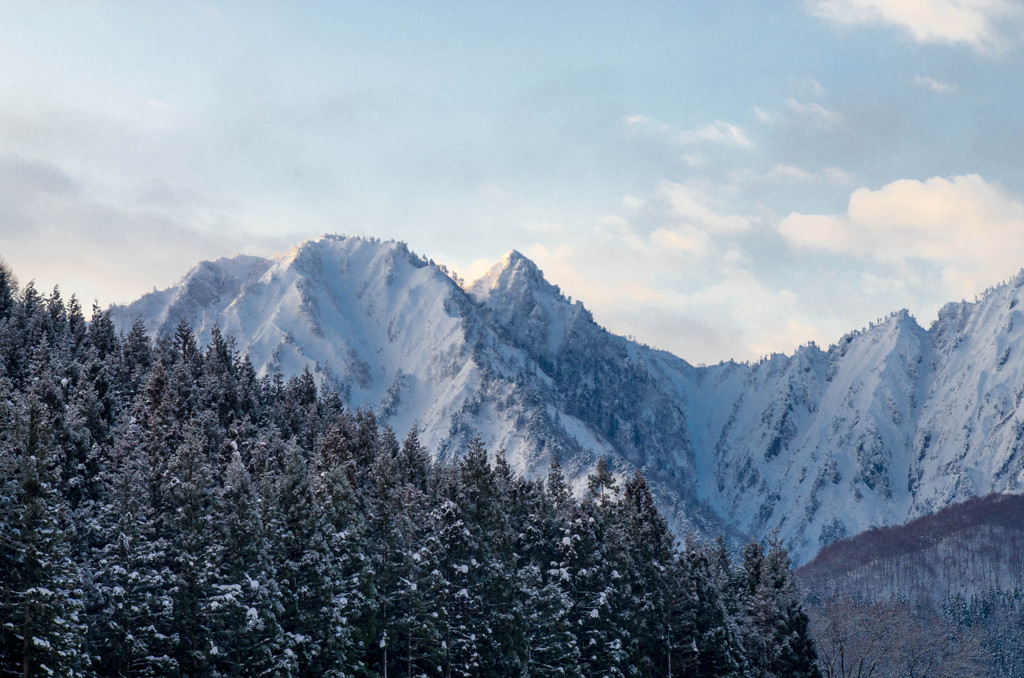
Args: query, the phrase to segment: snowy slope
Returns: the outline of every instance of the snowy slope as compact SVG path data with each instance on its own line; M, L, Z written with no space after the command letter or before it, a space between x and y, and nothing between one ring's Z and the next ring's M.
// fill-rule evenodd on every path
M402 435L416 422L439 455L454 455L478 431L493 450L504 448L516 469L543 475L556 451L577 486L602 454L621 475L643 468L674 526L761 536L778 526L798 562L811 558L827 542L877 526L896 524L989 491L1020 491L1024 478L1024 307L1019 302L1024 275L987 293L976 303L949 304L927 331L902 311L823 350L812 345L753 364L728 363L697 369L676 356L633 343L600 327L580 301L570 302L529 259L514 251L466 290L400 243L329 236L304 243L278 260L238 257L199 264L175 286L113 309L116 323L124 329L139 315L153 332L171 330L181 318L191 323L205 342L214 324L233 334L261 372L295 373L307 364L354 406L370 406Z
M410 252L403 243L326 236L297 246L288 255L272 261L241 257L201 263L171 289L149 294L130 305L112 308L116 325L126 329L139 316L154 333L172 330L182 318L191 324L204 344L214 326L235 337L238 350L248 353L259 373L295 374L308 365L317 377L335 387L352 407L367 406L401 435L417 424L423 440L441 456L455 455L479 432L492 450L504 449L512 466L528 474L546 474L553 453L558 453L567 476L579 489L600 455L623 475L644 466L676 529L708 529L714 518L697 504L692 453L677 392L662 392L635 345L600 328L581 304L569 302L529 260L513 252L470 291L465 291L437 267Z

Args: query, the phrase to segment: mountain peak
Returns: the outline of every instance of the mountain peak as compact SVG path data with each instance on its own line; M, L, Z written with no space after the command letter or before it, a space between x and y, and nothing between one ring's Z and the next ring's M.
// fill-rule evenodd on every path
M501 260L505 267L512 267L520 265L526 265L536 269L536 265L527 257L515 249L510 249Z
M473 298L480 302L485 302L496 294L503 298L512 295L516 297L530 296L537 294L558 298L562 297L560 289L546 280L543 273L534 262L513 248L506 255L470 286L469 292Z

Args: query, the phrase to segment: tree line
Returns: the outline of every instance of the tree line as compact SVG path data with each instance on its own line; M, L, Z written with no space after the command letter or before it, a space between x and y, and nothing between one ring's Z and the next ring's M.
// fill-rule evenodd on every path
M7 268L0 266L0 675L41 676L557 676L562 678L610 676L819 676L806 614L799 602L787 554L778 541L748 544L735 559L723 541L674 540L640 472L620 480L601 462L577 498L554 457L546 478L523 479L501 454L476 439L454 461L434 461L414 428L401 438L366 409L350 410L335 391L318 387L309 371L286 379L280 373L259 377L247 356L216 328L205 347L184 321L172 332L151 340L141 322L118 333L108 312L94 306L88 323L77 300L18 286Z

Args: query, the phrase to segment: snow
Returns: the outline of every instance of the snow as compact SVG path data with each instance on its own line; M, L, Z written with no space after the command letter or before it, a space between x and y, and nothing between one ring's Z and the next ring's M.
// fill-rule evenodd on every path
M401 436L416 424L422 443L442 458L454 457L478 431L492 451L503 447L514 470L542 477L557 453L569 484L578 495L600 455L620 479L642 468L673 529L763 536L776 526L798 564L811 558L836 529L852 534L872 527L897 523L988 491L1020 492L1024 478L1024 315L1020 301L1023 276L989 291L976 302L947 305L927 331L903 311L846 336L826 350L811 345L752 364L726 363L697 369L676 356L628 341L601 329L581 303L568 301L531 261L514 250L466 290L401 244L333 235L303 243L281 258L235 257L199 264L175 286L111 310L116 324L125 331L139 315L153 332L172 330L181 317L191 322L205 344L215 324L234 336L262 375L279 368L287 376L309 366L316 378L337 388L350 407L369 406Z

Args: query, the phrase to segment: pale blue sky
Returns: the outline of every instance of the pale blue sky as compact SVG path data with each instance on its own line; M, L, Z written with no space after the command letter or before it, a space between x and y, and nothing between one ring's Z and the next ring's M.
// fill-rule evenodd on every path
M892 310L906 306L927 325L941 302L968 297L1024 268L1023 4L1017 0L807 0L803 2L541 2L302 3L4 2L0 11L0 251L21 279L110 304L171 283L197 261L241 251L265 255L328 231L398 239L471 277L512 247L535 259L551 280L588 305L600 323L696 362L754 358L813 340L826 344Z

